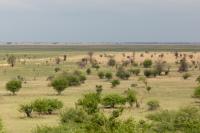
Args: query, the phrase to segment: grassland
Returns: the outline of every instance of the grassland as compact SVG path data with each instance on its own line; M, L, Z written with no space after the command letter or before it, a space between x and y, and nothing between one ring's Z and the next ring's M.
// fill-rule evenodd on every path
M73 107L75 102L85 93L95 91L95 85L99 84L103 85L104 93L112 93L110 92L123 93L133 82L139 85L135 88L141 103L141 108L127 109L123 114L123 118L130 116L135 118L136 120L145 119L145 115L149 113L146 106L146 102L151 99L155 99L159 100L162 109L176 110L178 108L190 105L197 105L196 100L192 98L193 90L197 85L195 81L196 77L200 75L200 71L192 67L190 68L189 73L191 73L192 77L183 81L182 74L177 72L178 66L175 62L174 51L183 51L179 53L184 53L188 55L194 55L193 60L198 61L200 57L200 46L176 45L178 46L157 46L153 45L149 46L141 45L134 46L128 45L123 45L113 46L109 45L87 46L57 46L53 45L49 46L4 46L6 45L0 47L0 117L1 117L6 130L9 133L29 133L38 125L48 125L53 126L59 124L59 116L55 115L35 117L31 119L26 118L23 114L18 111L19 105L41 97L56 98L62 101L66 108ZM92 69L92 74L88 76L86 82L80 86L67 88L61 96L57 96L55 91L50 87L48 85L47 77L55 74L54 69L55 67L59 67L64 71L70 71L80 69L77 64L82 58L88 56L88 51L94 51L94 58L100 62L101 66L100 70L108 70L115 72L116 70L106 65L108 58L98 56L101 54L113 55L119 64L123 60L127 59L121 55L124 53L127 55L132 55L132 51L136 51L136 62L141 63L145 58L150 58L154 61L159 59L158 55L162 53L164 54L163 60L167 62L172 68L168 76L159 76L155 78L149 78L147 82L152 86L152 90L150 94L147 93L142 83L138 81L138 76L133 76L128 80L122 80L120 85L115 88L111 88L110 82L98 78L96 69ZM5 84L11 79L16 77L18 75L23 76L27 82L16 96L12 96L5 88ZM6 61L6 55L11 54L17 56L17 64L13 68L8 65ZM58 57L62 58L65 53L67 56L67 62L62 62L58 65L55 64L55 58ZM187 60L191 65L191 58ZM145 51L150 51L147 53L143 52ZM145 56L141 57L141 53ZM154 57L150 57L153 53ZM85 68L80 70L85 71ZM141 72L140 76L144 74ZM27 62L24 64L24 60Z

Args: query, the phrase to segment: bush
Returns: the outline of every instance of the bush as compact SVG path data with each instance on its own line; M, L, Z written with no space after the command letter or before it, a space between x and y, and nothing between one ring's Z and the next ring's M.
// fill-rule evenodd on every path
M137 101L136 95L136 92L134 90L130 89L129 88L126 92L125 90L126 96L126 100L132 108L133 104L134 103Z
M157 110L155 109L159 108L160 104L159 106L159 101L155 100L150 100L152 101L147 102L147 104L149 108L147 109L152 110Z
M152 71L147 69L145 71L144 69L144 74L146 77L150 77L152 75Z
M194 97L196 98L200 98L200 86L199 86L195 88L194 93Z
M101 94L103 90L102 85L96 85L96 92L99 96Z
M143 66L146 68L150 68L152 65L152 60L148 59L145 59L143 63Z
M109 59L107 64L109 64L107 65L112 67L116 65L116 63L115 59L111 58L112 59Z
M27 117L32 117L33 108L32 104L22 104L24 105L20 105L20 107L19 111L25 113Z
M53 111L61 109L63 107L63 103L60 101L56 99L47 99L46 101L48 104L48 114L52 114Z
M134 69L134 73L137 77L140 73L140 69Z
M78 101L77 105L81 106L88 114L95 113L98 111L98 105L100 102L100 96L96 93L87 93L89 94L85 94L83 98L78 100Z
M105 74L105 78L108 80L112 79L112 73L110 72L106 72Z
M117 80L112 80L111 83L113 88L120 84L120 81L116 79Z
M183 79L187 79L192 76L191 75L190 73L189 73L185 73L182 75Z
M61 118L61 123L66 123L64 124L69 123L83 123L87 121L88 117L87 113L82 109L76 108L77 109L70 108L70 109L63 111L60 116Z
M95 68L97 70L101 67L96 63L92 63L92 68Z
M55 79L51 82L51 86L55 89L54 90L58 91L57 92L59 96L63 90L64 91L69 85L68 81L64 78L63 77L59 77Z
M180 62L179 70L177 71L181 72L185 72L188 71L188 63L187 63L185 58L183 58Z
M13 67L14 67L16 63L16 57L14 55L10 55L7 60L8 64L12 65L10 66Z
M156 62L154 68L157 72L158 75L161 75L162 72L166 72L166 66L164 62L159 60L159 61Z
M130 75L131 74L127 71L122 69L118 69L117 74L116 72L116 76L120 78L120 79L127 80L129 79Z
M86 72L89 76L91 73L91 69L89 67L86 71Z
M63 103L60 101L56 99L37 99L32 103L33 109L33 110L39 113L40 114L52 114L53 111L60 109L63 107Z
M11 92L12 92L14 96L16 93L17 92L21 89L22 85L22 82L19 80L13 80L9 81L6 85L6 89Z
M196 79L197 82L200 83L200 77L199 75Z
M60 71L61 69L58 67L57 67L53 70L56 72Z
M147 86L146 89L149 93L150 92L152 88L153 87Z
M102 79L105 77L105 73L101 71L99 73L98 71L98 76L101 80Z
M104 105L104 107L114 108L116 104L117 105L124 105L126 101L126 99L122 96L121 96L118 94L110 94L106 95L105 97L103 97L102 101L102 105Z
M148 69L144 70L144 75L147 77L152 77L150 76L156 77L157 75L157 71L153 69Z
M194 107L188 107L175 111L171 111L165 110L158 113L151 114L146 117L152 121L152 126L154 130L157 133L195 133L199 133L200 131L200 114L199 109L198 109Z
M127 70L132 74L135 74L137 77L140 73L140 69L139 68L137 69L131 69Z

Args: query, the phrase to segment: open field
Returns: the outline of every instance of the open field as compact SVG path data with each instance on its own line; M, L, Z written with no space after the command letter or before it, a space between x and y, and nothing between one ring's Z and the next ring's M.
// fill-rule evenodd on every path
M95 92L95 85L103 85L103 94L106 94L114 92L121 94L134 83L138 85L134 89L136 90L138 98L141 103L141 107L139 108L128 109L123 112L122 119L130 116L133 117L137 120L144 119L147 114L151 113L147 108L146 102L152 99L158 100L160 104L159 110L166 109L172 110L191 105L197 106L196 99L192 98L194 88L198 85L195 80L200 74L200 70L192 65L192 61L200 61L200 46L196 45L184 45L172 46L168 45L159 46L151 45L153 46L140 45L134 46L128 45L110 46L60 46L51 45L53 46L11 46L0 46L0 118L1 118L6 131L9 133L29 133L39 125L44 125L55 126L59 124L59 115L49 115L37 116L30 119L26 118L24 114L18 111L20 104L26 103L38 98L56 98L60 100L64 103L64 108L74 107L74 103L84 94L88 92ZM144 89L144 85L137 79L143 75L144 66L127 66L130 68L139 68L142 70L139 76L132 76L127 80L121 80L120 85L115 88L111 88L111 84L108 80L98 78L97 73L102 70L110 71L114 74L116 71L115 67L111 67L107 66L108 56L112 56L119 64L126 60L133 55L133 50L135 53L135 62L141 64L146 59L150 59L154 62L160 60L165 61L170 67L170 71L168 75L157 76L156 78L147 78L148 82L152 88L151 92L149 93ZM62 94L61 96L56 95L56 92L50 87L48 85L47 77L55 74L54 68L59 67L63 71L81 70L85 73L86 69L91 66L88 64L85 68L81 68L76 64L83 58L88 58L88 51L94 51L93 59L97 60L100 66L99 70L92 68L92 74L87 76L85 83L79 86L68 87ZM18 76L19 75L23 76L26 80L26 82L18 93L13 97L5 88L6 83L10 80ZM182 58L185 53L187 61L190 66L188 72L192 75L189 79L185 80L182 77L183 73L179 73L178 70L179 64L174 63ZM6 60L7 56L12 54L17 57L16 65L14 67L10 67ZM174 51L178 51L182 56L177 59L174 55ZM60 64L55 64L55 60L58 56L61 60ZM67 55L67 60L63 62L63 55ZM192 58L188 57L193 54ZM162 58L159 56L163 54Z

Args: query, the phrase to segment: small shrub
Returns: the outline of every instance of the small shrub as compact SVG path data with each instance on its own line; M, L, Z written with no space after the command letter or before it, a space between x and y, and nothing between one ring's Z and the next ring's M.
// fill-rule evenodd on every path
M144 74L146 77L150 77L152 75L152 71L147 69L145 71L144 69Z
M152 87L148 86L147 85L146 89L148 92L149 93L151 91Z
M11 92L12 92L14 96L16 93L17 92L21 89L22 85L22 82L19 80L13 80L9 81L6 85L6 89Z
M119 69L116 74L116 76L120 78L120 79L127 80L129 79L130 75L131 74L127 71L122 69Z
M61 118L61 123L65 124L68 123L83 123L87 121L88 120L88 116L86 112L82 109L77 108L75 109L71 108L71 109L66 110L62 112L60 116Z
M200 77L199 75L196 79L197 82L200 83Z
M185 73L182 75L183 79L187 79L192 76L191 75L190 73L189 73Z
M91 73L91 69L89 67L86 71L86 72L89 76Z
M145 61L144 59L143 66L146 68L150 68L152 65L152 60L148 59L146 59Z
M96 93L99 95L102 93L103 89L102 85L96 85Z
M137 101L136 95L136 92L134 90L130 89L129 88L126 92L125 90L126 96L126 100L132 108L133 104L134 103Z
M93 69L94 67L97 71L100 67L97 63L93 63L92 66Z
M53 70L56 72L60 71L61 69L58 67L57 67Z
M137 69L129 69L129 71L131 74L135 74L137 77L140 73L140 69L139 68Z
M160 107L159 103L160 102L156 100L152 100L148 102L147 101L148 109L151 110L155 110Z
M188 71L188 64L185 58L183 58L180 62L179 70L177 71L181 72L185 72Z
M32 114L33 108L32 104L22 104L24 105L20 105L20 107L19 111L25 113L27 117L32 117Z
M120 81L116 79L114 80L112 80L111 83L113 88L120 84Z
M77 105L81 106L88 114L95 113L98 111L98 105L100 101L100 98L98 94L94 93L87 93L89 94L85 94L83 98L78 100L78 101Z
M108 80L112 79L112 73L110 72L106 72L105 74L105 78Z
M101 71L99 73L98 71L98 76L101 80L102 79L105 77L105 73Z
M144 75L147 77L152 77L150 76L156 77L157 75L157 71L153 69L148 69L144 70Z
M107 65L112 67L116 65L116 63L115 59L111 58L112 59L109 59L107 64L109 64Z
M196 87L194 91L194 95L192 95L196 98L200 98L200 86Z
M102 105L104 105L104 107L114 108L116 104L117 105L124 105L126 101L126 99L122 96L121 96L118 94L110 94L106 95L105 97L103 97L102 101Z

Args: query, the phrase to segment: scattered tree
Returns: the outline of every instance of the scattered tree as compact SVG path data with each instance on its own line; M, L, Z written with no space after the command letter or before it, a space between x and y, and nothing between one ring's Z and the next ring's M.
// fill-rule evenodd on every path
M10 64L12 68L13 67L14 67L16 63L16 57L14 55L10 55L10 57L9 55L7 60L8 64Z
M59 78L55 78L51 83L52 87L57 91L58 95L61 95L62 91L64 91L69 85L68 81L64 78L62 77L57 77Z
M19 80L13 80L9 81L6 85L6 89L11 92L12 92L14 96L16 93L17 92L21 89L22 85L22 82Z
M102 105L104 105L104 107L114 108L116 105L124 105L126 103L126 99L122 96L118 94L109 94L105 96L104 96L102 100Z

